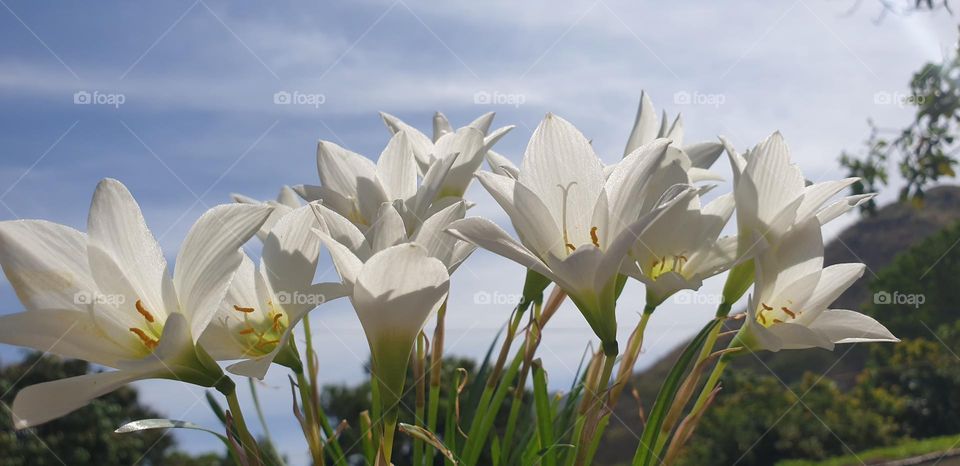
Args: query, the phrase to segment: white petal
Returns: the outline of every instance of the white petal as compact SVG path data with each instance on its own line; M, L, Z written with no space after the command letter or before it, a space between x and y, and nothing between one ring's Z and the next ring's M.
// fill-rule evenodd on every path
M797 211L797 220L803 220L810 216L814 215L820 210L824 203L835 195L854 183L859 180L856 178L847 178L842 180L833 180L814 184L806 187L803 193L803 199Z
M337 241L345 245L362 258L369 257L369 246L365 244L366 239L363 233L351 222L340 214L328 208L324 204L318 203L312 203L315 215L323 220L327 233ZM366 254L361 254L361 250L365 249Z
M514 227L522 241L526 245L542 258L547 254L553 254L559 257L565 256L565 251L568 245L577 246L591 243L588 231L585 237L574 236L572 224L584 224L581 219L592 218L594 208L592 206L586 217L560 218L568 221L567 230L568 237L564 237L543 199L520 182L515 182L514 186L515 216L510 216Z
M479 130L482 134L486 134L488 132L493 120L495 116L495 112L489 112L484 114L477 118L468 125L470 127Z
M233 204L216 206L203 214L190 230L178 254L173 278L182 312L189 318L192 336L198 338L215 313L243 256L240 247L252 237L271 213L271 208L260 205Z
M848 196L822 209L816 214L819 221L822 225L826 224L853 209L874 198L876 194L871 193L867 194Z
M637 148L617 164L606 180L604 188L609 196L610 218L627 224L637 219L644 210L657 199L644 199L651 181L651 177L655 172L661 176L659 168L666 154L669 140L661 139ZM687 182L686 174L679 168L667 171L675 175L670 177L671 184ZM652 196L659 197L660 193L652 193Z
M367 233L367 237L370 247L373 252L379 251L403 242L407 241L406 229L402 218L392 204L384 203L381 207L376 219Z
M478 217L473 217L460 220L452 223L447 230L451 234L465 241L471 242L484 249L516 262L545 276L552 277L553 275L539 258L513 239L501 228L489 220Z
M377 171L390 199L407 199L416 194L418 170L412 148L405 132L400 131L393 136L377 161Z
M48 352L70 358L80 359L108 366L114 366L118 360L131 357L132 340L130 347L126 347L105 336L100 328L96 326L88 314L79 311L44 309L38 309L24 312L0 316L0 342L12 345L27 347L43 352ZM126 329L115 329L119 334L111 336L119 339L127 338Z
M300 202L297 193L289 186L284 185L279 192L276 200L278 203L293 209L300 207Z
M706 169L710 168L724 151L724 145L716 142L704 142L686 146L683 149L690 159L693 167L702 169Z
M411 343L428 319L439 307L446 298L449 285L449 278L446 267L439 261L428 256L425 249L412 242L391 247L374 255L363 267L358 276L352 299L356 311L372 348L381 343L397 343L390 339L410 340Z
M639 106L633 127L624 152L624 157L633 152L641 146L654 140L657 136L659 127L657 115L652 103L645 91L642 91Z
M559 226L565 213L569 223L564 227L573 244L590 244L589 232L590 227L585 220L591 218L597 197L604 184L603 166L589 142L571 123L549 113L533 134L524 156L519 181L539 196Z
M435 141L445 134L453 132L450 122L444 114L440 112L435 112L433 119L433 141Z
M519 176L519 168L511 161L506 157L492 150L488 150L486 153L486 158L492 172L499 175L508 176L516 180Z
M140 299L148 309L161 310L166 308L163 298L163 281L165 280L167 264L158 244L147 227L138 204L124 185L118 181L111 179L104 179L97 186L92 202L88 219L88 235L89 245L98 247L111 256L132 288L132 300Z
M77 301L78 293L95 293L97 289L88 266L86 246L87 240L84 234L66 226L40 220L0 221L0 263L6 276L21 302L28 309L84 309Z
M310 284L316 271L320 247L320 238L311 231L319 226L311 205L300 207L284 217L277 223L264 243L262 254L262 260L267 269L267 276L272 288L276 292L292 292Z
M865 270L865 265L857 263L846 263L844 264L837 264L824 268L820 274L818 283L811 294L800 308L805 311L798 317L797 321L808 325L815 321L820 313L827 308L858 279L862 276Z
M417 193L413 200L411 209L415 218L426 218L427 214L431 205L437 198L452 167L459 157L460 153L455 153L441 159L430 165L422 180Z
M314 231L319 237L324 245L329 251L339 275L344 283L350 287L353 287L363 263L351 250L328 235L325 230L326 226L322 221L321 228Z
M805 186L805 180L797 167L791 163L789 149L778 131L761 143L751 151L752 157L746 168L745 174L752 182L756 189L756 197L759 201L757 215L761 223L769 225L780 212L803 193Z
M380 112L381 117L392 134L401 131L406 132L415 155L421 174L425 174L432 161L432 154L434 145L430 138L415 128L407 124L395 116L382 112Z
M451 223L464 218L466 211L466 203L461 201L444 209L425 220L419 229L413 236L412 240L426 249L429 255L442 261L445 265L450 266L456 244L461 241L444 231Z
M17 429L32 427L63 416L89 404L93 400L135 381L155 377L164 370L157 364L145 364L138 370L128 370L96 373L62 379L29 386L22 389L18 392L12 407L12 416Z
M832 341L820 332L802 325L791 323L773 324L768 330L779 338L783 349L803 349L817 347L832 350L834 345Z
M225 297L221 302L214 318L204 331L199 342L215 360L224 360L240 358L244 355L245 351L236 333L242 329L244 318L240 316L234 307L254 308L255 312L262 313L264 303L258 297L256 288L257 272L253 262L244 254L240 265L235 273Z
M438 194L440 196L455 196L462 197L473 176L484 160L484 142L483 133L476 129L469 127L464 127L454 133L442 136L436 143L434 155L438 158L443 158L455 153L460 154L446 176Z
M832 309L824 312L811 324L810 328L821 333L827 338L836 343L875 342L879 341L896 342L900 340L881 324L869 316L854 311L846 310Z

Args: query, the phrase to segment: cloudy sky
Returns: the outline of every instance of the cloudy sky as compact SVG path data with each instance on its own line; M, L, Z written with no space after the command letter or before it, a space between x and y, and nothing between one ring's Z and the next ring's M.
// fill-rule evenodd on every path
M282 184L316 183L315 148L317 139L326 139L372 157L379 153L389 137L376 113L383 109L427 131L433 111L440 110L461 126L486 111L497 111L497 123L518 126L497 147L518 162L526 141L546 111L557 113L580 127L608 163L622 154L641 90L649 92L658 108L684 115L688 142L726 136L741 149L780 129L809 179L820 180L844 176L835 162L841 149L857 150L867 134L867 117L893 129L909 120L912 111L901 105L911 73L925 62L939 60L956 42L956 21L947 14L889 15L878 25L879 6L870 0L852 11L854 0L823 0L659 3L606 0L566 2L439 2L364 0L333 5L328 2L181 0L162 2L42 2L0 0L0 219L43 218L83 229L91 193L98 179L112 176L129 185L171 261L187 229L206 208L228 201L231 191L271 199ZM506 316L522 279L522 268L481 250L456 274L453 287L447 346L452 354L480 357ZM331 303L313 313L323 381L358 382L367 353L359 325L346 303ZM573 308L563 308L544 338L542 355L555 388L566 386L591 333ZM642 367L698 329L714 309L689 295L668 303L652 318ZM274 434L296 465L306 462L305 448L289 417L289 393L283 372L274 368L262 389ZM144 399L168 416L212 424L199 390L165 382L140 383ZM630 287L620 307L621 335L626 338L642 305L642 289ZM474 185L468 196L479 204L472 212L509 226L488 195ZM210 439L199 434L177 434L183 446L195 452L212 448ZM0 313L21 309L6 280L0 281ZM337 279L325 257L317 275L326 280ZM9 362L22 353L2 346L0 357ZM704 296L718 292L722 277L705 285ZM292 96L293 103L275 102L278 94Z

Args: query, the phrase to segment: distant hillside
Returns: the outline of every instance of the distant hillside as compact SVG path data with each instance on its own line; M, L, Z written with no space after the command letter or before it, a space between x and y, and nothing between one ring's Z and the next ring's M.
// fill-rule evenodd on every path
M923 208L917 208L907 203L890 204L880 209L874 217L862 219L845 230L825 247L825 261L827 265L848 262L863 262L869 267L866 275L838 299L833 307L855 309L872 297L869 286L874 274L889 264L897 254L919 241L960 220L960 186L941 186L929 190ZM842 386L852 384L852 378L863 368L867 349L859 345L839 345L833 352L818 349L759 354L755 357L738 358L731 369L739 371L751 370L766 374L772 372L786 383L796 381L806 371L823 374L835 380ZM636 447L636 438L623 424L638 435L641 429L638 406L632 398L624 395L616 409L615 419L611 423L598 454L596 463L606 465L628 464ZM655 397L661 382L686 344L686 342L648 369L635 375L634 383L647 410ZM730 324L737 325L739 321Z

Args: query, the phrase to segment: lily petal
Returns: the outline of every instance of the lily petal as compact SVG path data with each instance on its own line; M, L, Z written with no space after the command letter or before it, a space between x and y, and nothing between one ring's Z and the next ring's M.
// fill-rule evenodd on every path
M900 340L881 324L872 318L863 314L848 310L833 309L823 312L809 327L821 333L828 339L836 343L875 342L881 341L888 342L896 342Z
M258 230L272 212L270 206L233 204L216 206L203 214L189 232L177 256L175 273L173 278L182 312L189 318L193 338L198 338L212 318L225 294L235 271L242 261L243 254L240 249Z

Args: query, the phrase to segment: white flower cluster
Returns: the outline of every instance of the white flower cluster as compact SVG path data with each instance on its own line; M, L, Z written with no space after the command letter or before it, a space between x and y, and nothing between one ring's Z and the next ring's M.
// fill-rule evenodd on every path
M871 196L835 197L856 179L809 183L790 159L789 150L778 132L741 155L726 141L685 144L682 120L658 116L645 94L621 161L605 166L581 131L562 118L548 113L531 138L519 166L491 149L512 127L491 130L492 112L457 130L438 112L431 137L390 115L381 114L392 136L376 162L325 140L317 145L320 184L284 188L276 201L261 202L236 194L237 203L213 207L192 227L179 252L173 274L130 192L118 181L106 179L96 187L86 233L40 219L0 222L0 264L26 310L0 318L0 341L87 361L117 369L27 387L19 392L12 410L19 427L33 426L61 416L123 385L139 379L167 378L221 389L227 380L216 361L236 361L226 369L235 374L262 379L271 364L299 365L291 330L317 305L345 296L350 300L366 334L384 407L401 392L411 352L427 320L445 305L451 275L478 246L518 263L569 295L609 356L618 354L616 304L628 276L642 283L647 291L647 314L679 290L697 290L704 280L731 269L719 315L723 315L753 285L745 322L734 343L753 350L832 348L835 343L897 340L881 324L858 312L828 308L864 271L862 263L824 266L821 227ZM511 219L517 240L489 219L465 217L471 204L462 197L475 177ZM725 151L735 173L732 192L701 201L718 177L708 170ZM322 246L329 251L341 279L338 283L312 283ZM263 241L262 257L257 265L240 249L254 234ZM735 210L737 235L720 236Z

